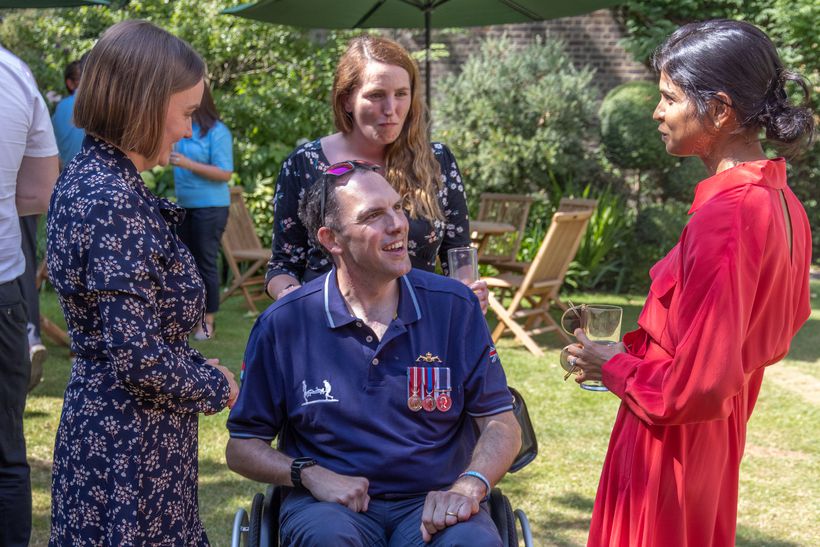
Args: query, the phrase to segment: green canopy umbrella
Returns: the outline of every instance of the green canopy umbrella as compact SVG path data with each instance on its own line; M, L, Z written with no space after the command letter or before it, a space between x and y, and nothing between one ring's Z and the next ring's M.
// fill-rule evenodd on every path
M75 7L92 5L108 5L111 3L107 0L0 0L0 9L13 8L44 8L67 7Z
M425 49L426 93L429 105L430 93L430 65L429 54L431 39L430 34L431 28L444 28L478 26L537 21L577 15L612 6L624 0L378 0L263 0L226 9L222 12L251 19L286 25L313 28L339 29L348 28L425 28Z

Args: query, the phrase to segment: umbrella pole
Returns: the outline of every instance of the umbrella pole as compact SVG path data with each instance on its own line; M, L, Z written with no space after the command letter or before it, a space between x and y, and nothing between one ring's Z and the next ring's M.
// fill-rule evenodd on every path
M424 10L425 28L425 88L428 113L431 113L431 75L430 58L431 36L431 13L429 8Z

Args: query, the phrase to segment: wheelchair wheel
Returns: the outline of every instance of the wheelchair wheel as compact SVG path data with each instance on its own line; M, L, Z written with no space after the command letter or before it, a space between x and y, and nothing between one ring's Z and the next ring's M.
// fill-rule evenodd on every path
M530 525L525 513L520 509L516 509L514 512L515 517L517 518L520 524L523 537L524 545L526 547L533 547L534 544Z
M249 521L248 542L248 547L260 547L261 544L260 539L263 513L264 497L263 493L257 493L254 497L252 502Z
M239 508L235 514L232 532L231 547L242 547L243 539L247 539L249 521L247 511L243 508Z
M270 484L266 490L263 507L263 513L261 521L260 534L260 539L262 547L279 547L279 538L278 533L281 491L281 487L276 487Z
M491 493L489 502L491 517L497 528L504 547L517 547L518 543L516 524L511 505L508 499L498 488L494 488Z

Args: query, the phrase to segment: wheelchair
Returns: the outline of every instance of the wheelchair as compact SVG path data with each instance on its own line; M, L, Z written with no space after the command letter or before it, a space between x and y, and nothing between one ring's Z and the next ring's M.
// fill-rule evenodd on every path
M235 513L232 532L231 547L279 547L279 515L281 503L290 487L269 485L265 494L255 493L251 503L250 512L241 507ZM530 525L525 513L520 509L513 510L509 499L497 488L492 488L488 502L491 517L497 528L504 547L517 547L519 543L519 529L525 547L532 547L533 543ZM522 447L508 472L515 473L531 462L537 455L538 448L533 427L524 401L517 389L509 388L514 398L513 411L522 430Z

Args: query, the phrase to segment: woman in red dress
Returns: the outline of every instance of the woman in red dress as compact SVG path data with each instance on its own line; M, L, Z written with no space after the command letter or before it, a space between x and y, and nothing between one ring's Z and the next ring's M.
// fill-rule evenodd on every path
M766 158L758 135L764 130L768 140L795 149L812 141L814 126L811 110L790 103L783 85L794 81L808 96L808 86L800 76L785 69L768 37L753 25L736 21L718 20L688 24L675 31L656 52L653 62L660 75L660 100L653 115L669 154L700 157L711 176L697 185L688 223L675 247L650 270L651 289L635 330L625 335L622 346L608 347L592 344L577 330L578 343L569 347L571 363L583 370L575 380L599 379L622 401L610 440L593 511L588 546L733 546L735 538L739 468L744 449L747 423L756 402L765 368L786 356L792 338L810 315L809 275L811 236L805 211L786 183L786 161Z

